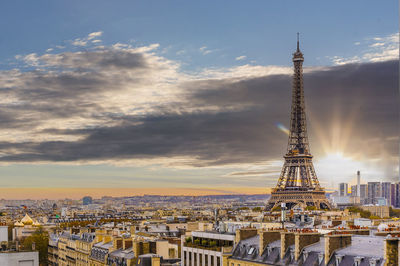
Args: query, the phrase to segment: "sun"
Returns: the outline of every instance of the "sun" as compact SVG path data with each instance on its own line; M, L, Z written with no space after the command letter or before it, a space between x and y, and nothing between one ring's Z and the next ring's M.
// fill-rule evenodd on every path
M327 187L336 188L338 183L345 182L350 184L355 183L357 171L367 169L363 163L359 162L348 156L345 156L343 152L337 151L335 152L329 153L315 162L315 167L318 175L320 179Z

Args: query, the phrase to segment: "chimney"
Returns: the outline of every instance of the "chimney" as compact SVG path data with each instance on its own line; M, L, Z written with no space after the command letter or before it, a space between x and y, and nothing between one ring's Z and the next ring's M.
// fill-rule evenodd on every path
M133 240L130 238L126 238L128 239L123 239L123 249L125 250L131 248L132 248L133 244Z
M95 238L95 242L102 242L103 240L103 235L99 234L96 234Z
M116 249L121 249L123 245L123 239L119 237L114 237L113 240L113 248Z
M384 250L385 265L398 265L399 261L399 238L395 238L388 235L388 236L385 240L385 252Z
M96 244L98 242L103 242L104 239L104 235L105 231L101 229L97 229L95 232L95 240Z
M143 254L146 254L151 253L150 250L150 242L146 241L147 242L143 242Z
M247 239L256 235L257 235L257 229L255 228L243 228L241 229L237 229L236 231L235 240L235 244L239 243L242 240Z
M151 259L151 266L160 266L161 264L161 260L160 256L152 256Z
M261 255L262 253L267 246L269 244L281 238L280 233L280 231L266 231L262 229L259 229L258 231L260 244L259 242L259 250Z
M330 258L335 250L349 246L351 243L351 235L349 234L338 234L336 235L325 235L325 264L327 265L328 263Z
M133 243L133 249L134 253L137 257L144 254L143 249L143 242L139 242L135 241Z
M360 197L361 200L360 182L360 171L357 171L357 194L356 196Z
M283 259L286 252L289 247L290 246L294 244L295 244L295 236L293 232L282 232L280 233L281 239L281 252L280 256L282 260Z
M103 237L103 241L104 243L108 243L108 242L112 241L112 236L110 235L104 235Z
M312 244L316 243L320 241L320 234L317 232L309 232L305 233L297 232L299 233L295 233L295 261L297 261L298 260L303 249L305 247Z

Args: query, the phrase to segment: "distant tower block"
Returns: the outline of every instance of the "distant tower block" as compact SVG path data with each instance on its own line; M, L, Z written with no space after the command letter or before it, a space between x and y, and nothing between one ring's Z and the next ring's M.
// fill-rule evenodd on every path
M357 171L357 195L355 195L359 197L361 196L360 181L360 171Z
M296 206L303 207L314 206L318 209L330 209L331 207L329 202L325 195L325 191L320 185L315 172L312 161L312 156L310 152L307 132L305 106L304 100L303 77L303 73L302 66L304 59L299 47L299 35L297 35L297 50L293 55L294 71L292 93L292 102L290 124L290 129L287 152L284 157L285 161L277 185L273 190L269 201L266 207L267 210L270 210L284 202L287 208L291 209Z

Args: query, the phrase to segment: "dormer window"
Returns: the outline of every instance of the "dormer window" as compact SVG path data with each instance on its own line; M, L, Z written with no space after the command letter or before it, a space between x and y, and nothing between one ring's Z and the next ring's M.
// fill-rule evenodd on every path
M324 254L323 253L319 253L318 256L318 260L319 264L321 264L323 260L324 256Z
M270 255L272 251L272 247L268 246L267 249L267 255L269 256Z
M290 254L291 260L294 260L294 250L290 250Z
M339 266L344 256L345 255L336 255L335 258L336 266Z
M307 261L306 260L308 256L308 252L306 251L304 251L303 254L303 261Z
M360 266L362 261L364 258L365 257L362 257L358 256L354 258L354 265L356 266Z
M378 258L371 258L369 261L369 265L372 266L376 266L380 259Z
M255 248L253 247L251 247L248 252L248 255L252 255L254 252Z

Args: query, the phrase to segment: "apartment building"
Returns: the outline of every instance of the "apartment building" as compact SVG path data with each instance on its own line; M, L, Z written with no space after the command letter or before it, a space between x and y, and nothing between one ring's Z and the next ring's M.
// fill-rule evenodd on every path
M182 266L222 266L223 257L223 253L231 251L234 244L235 238L235 234L229 233L222 233L214 231L208 232L195 231L191 233L191 237L184 238L182 235L182 252L181 256L182 260Z

